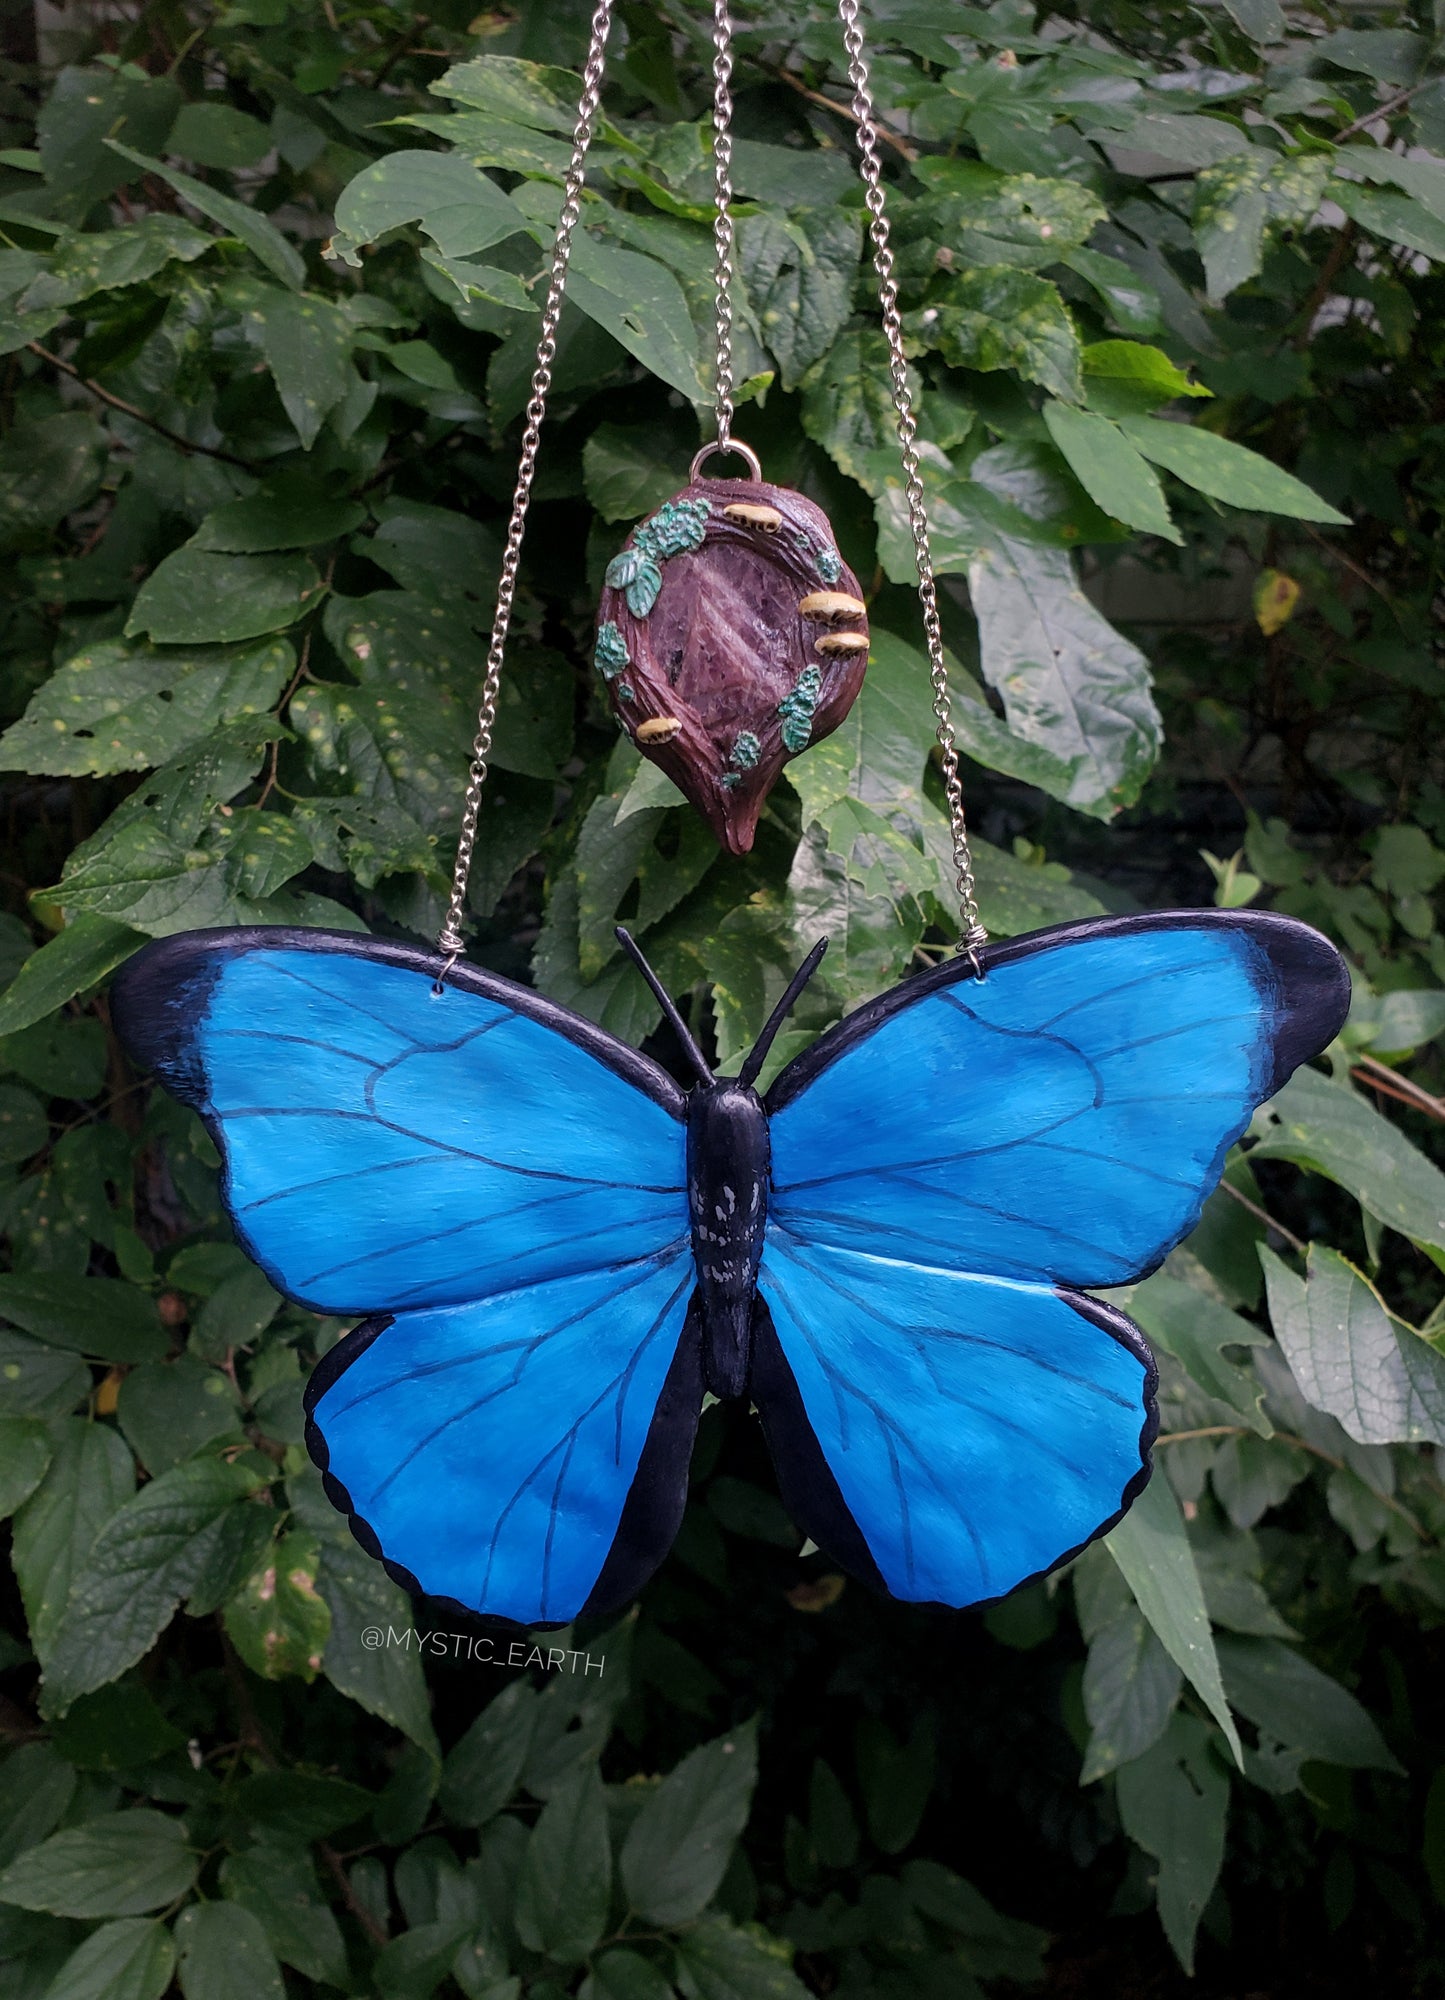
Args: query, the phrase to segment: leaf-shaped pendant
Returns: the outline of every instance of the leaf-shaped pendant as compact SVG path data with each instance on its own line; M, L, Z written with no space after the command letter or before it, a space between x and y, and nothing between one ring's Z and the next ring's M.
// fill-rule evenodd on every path
M637 528L605 573L594 657L618 721L642 751L674 780L732 854L749 851L762 804L785 763L840 725L860 690L866 667L869 629L857 579L841 560L826 516L802 494L752 478L694 480Z

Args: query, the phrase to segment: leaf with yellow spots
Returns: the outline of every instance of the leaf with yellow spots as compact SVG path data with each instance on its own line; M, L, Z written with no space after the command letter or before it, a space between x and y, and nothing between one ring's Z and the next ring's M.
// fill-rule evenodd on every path
M246 1664L263 1677L273 1680L296 1676L310 1682L318 1672L331 1625L330 1609L315 1587L320 1548L312 1534L294 1529L271 1547L256 1570L226 1604L223 1615L227 1635Z
M1296 609L1301 593L1301 585L1287 573L1267 568L1257 578L1253 593L1253 607L1257 624L1265 637L1271 637L1287 623Z

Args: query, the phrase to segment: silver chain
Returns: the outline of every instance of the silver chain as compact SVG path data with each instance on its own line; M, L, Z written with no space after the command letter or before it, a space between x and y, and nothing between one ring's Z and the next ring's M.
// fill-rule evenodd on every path
M585 166L599 103L614 0L597 0L573 140L572 156L565 179L518 470L504 554L459 835L448 912L436 942L451 964L462 954L467 885L477 836L481 798L488 772L505 649L511 620L527 514L552 373L574 233L580 217Z
M464 951L462 927L483 791L488 775L498 698L537 456L556 354L556 341L589 150L599 103L614 0L597 0L544 307L462 814L449 905L436 943L448 961L441 979ZM959 949L974 955L988 935L980 921L958 761L913 412L883 190L876 121L856 0L839 0L875 264L918 576L962 923ZM731 27L726 0L713 0L716 342L715 404L717 444L729 445L733 412L732 297L734 233L731 215Z
M933 693L933 704L951 832L955 878L962 921L959 950L973 956L988 937L979 914L938 606L925 497L916 442L917 426L910 389L883 189L877 127L857 0L838 0L858 131L859 152L884 332L888 347L893 397Z
M716 335L715 388L716 444L725 449L730 444L733 413L733 314L732 295L734 232L730 209L733 192L731 181L732 150L731 123L733 107L730 88L732 74L731 31L727 0L714 0L714 98L713 137L715 186L714 241L716 254L714 270Z

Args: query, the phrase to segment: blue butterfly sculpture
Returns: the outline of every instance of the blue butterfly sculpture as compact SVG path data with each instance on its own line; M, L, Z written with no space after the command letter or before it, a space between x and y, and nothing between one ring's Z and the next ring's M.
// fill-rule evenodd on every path
M368 936L270 928L198 932L151 943L119 975L114 1016L133 1057L202 1115L224 1159L224 1197L240 1241L280 1291L318 1312L365 1316L312 1373L307 1443L359 1540L407 1589L529 1626L561 1623L626 1602L666 1554L678 1527L703 1389L757 1405L791 1515L835 1560L897 1599L955 1607L997 1597L1062 1562L1115 1523L1146 1482L1157 1417L1150 1349L1121 1311L1082 1292L1136 1281L1190 1230L1255 1107L1338 1032L1350 995L1344 963L1310 928L1274 914L1202 912L1083 921L991 947L910 978L820 1036L759 1096L753 1088L771 1041L824 950L808 957L736 1078L715 1078L632 940L619 932L678 1032L699 1081L686 1092L655 1062L533 991L459 963Z

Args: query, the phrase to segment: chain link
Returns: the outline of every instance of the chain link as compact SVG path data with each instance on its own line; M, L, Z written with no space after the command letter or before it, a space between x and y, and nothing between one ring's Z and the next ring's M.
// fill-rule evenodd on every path
M917 426L910 389L883 189L877 127L857 0L838 0L857 125L860 161L890 372L909 519L914 547L944 785L949 814L955 877L962 922L958 949L974 957L989 935L980 920L937 599L925 498L916 443Z
M599 101L614 0L598 0L591 21L590 43L558 222L510 518L458 840L449 907L436 944L449 960L441 978L462 953L467 886L477 834L481 799L489 767L501 677L540 438L556 353L556 342L575 230L581 215L581 194Z
M730 86L732 76L731 27L727 0L714 0L713 33L714 55L714 102L713 129L715 208L713 232L716 256L714 269L716 338L715 389L716 444L725 450L730 444L733 413L733 312L732 295L734 231L730 208L733 192L731 181L732 151L731 123L733 108Z

